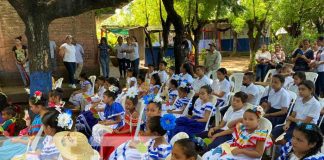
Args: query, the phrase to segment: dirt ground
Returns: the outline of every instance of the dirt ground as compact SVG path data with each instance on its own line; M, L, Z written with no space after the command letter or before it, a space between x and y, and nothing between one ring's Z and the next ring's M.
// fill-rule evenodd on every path
M239 57L237 56L235 57L223 57L221 64L221 68L222 67L226 68L228 72L232 73L233 72L239 72L246 71L248 68L249 61L249 57L247 56L243 56Z

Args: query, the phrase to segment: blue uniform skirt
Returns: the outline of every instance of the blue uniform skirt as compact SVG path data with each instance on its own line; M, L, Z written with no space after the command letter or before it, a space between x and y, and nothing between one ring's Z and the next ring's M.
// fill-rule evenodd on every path
M195 117L190 118L192 119L185 117L181 117L176 120L176 125L175 129L171 132L172 137L178 133L180 132L184 132L188 134L191 137L195 136L195 135L204 131L206 124L206 122L198 122L194 119L199 119L200 117L193 116Z

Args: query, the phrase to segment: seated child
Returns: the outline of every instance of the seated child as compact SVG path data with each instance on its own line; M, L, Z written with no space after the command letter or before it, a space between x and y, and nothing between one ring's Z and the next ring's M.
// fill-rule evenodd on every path
M124 121L124 116L125 112L124 109L120 103L115 102L115 100L117 96L118 89L109 88L108 91L105 92L104 96L103 101L106 105L104 109L97 109L98 112L104 112L104 115L105 119L101 121L98 122L98 124L94 125L92 129L92 138L93 146L99 145L101 144L102 136L106 133L113 133L113 130L115 130L124 126L125 122Z
M282 147L280 151L280 157L278 157L278 160L293 160L297 159L310 160L320 160L324 159L324 154L322 153L321 152L321 148L323 144L323 136L316 124L312 124L300 123L295 128L293 132L293 138Z
M100 104L103 98L104 92L106 92L107 88L106 90L105 83L105 78L103 76L99 76L97 79L96 85L98 85L97 93L94 96L87 98L87 104L85 106L84 110L87 111L89 110L91 106L98 105ZM111 82L106 82L109 84L108 88L112 82Z
M195 73L197 76L197 78L193 81L193 85L192 85L194 92L195 90L196 96L199 96L199 91L201 87L207 85L211 85L212 83L211 79L206 76L205 73L205 67L203 66L196 66Z
M70 102L75 106L81 106L81 104L82 100L87 98L93 95L92 86L93 85L91 81L88 78L85 72L80 75L80 79L81 89L73 92L70 97L69 102Z
M126 76L127 74L126 80L127 82L126 87L127 89L133 87L137 87L137 80L135 76L134 78L134 70L130 68L128 68L126 72L127 73Z
M205 128L207 122L210 117L210 114L213 114L214 105L211 103L212 95L211 97L212 89L207 85L202 87L201 88L199 94L199 98L196 100L193 111L193 115L191 118L187 117L181 117L176 120L176 126L174 130L172 131L172 135L175 135L180 132L184 132L188 134L191 137L196 134L202 132Z
M231 103L231 108L228 109L225 114L222 120L218 126L212 128L208 131L203 132L197 135L197 136L202 138L206 138L208 137L212 139L212 143L208 145L204 152L206 152L214 148L215 148L225 142L232 139L232 130L228 128L228 123L243 119L243 115L245 111L245 107L244 106L247 100L248 95L241 91L236 93L235 94Z
M219 68L217 71L217 75L218 81L215 80L212 85L212 90L213 90L212 94L218 97L216 106L220 107L223 106L227 99L229 95L231 87L231 85L228 79L227 74L227 70L224 68Z
M293 110L292 114L288 117L284 126L278 126L273 129L272 133L272 137L275 139L278 137L284 132L286 133L285 138L286 141L289 141L291 139L293 130L298 122L317 124L318 119L319 119L321 108L322 108L320 104L317 99L313 96L314 90L315 92L315 87L312 81L307 80L302 82L299 85L299 96L296 101Z
M148 71L145 76L145 82L150 82L151 76L155 73L154 70L155 70L155 66L152 64L148 64Z
M197 160L198 153L197 152L195 148L196 147L194 142L187 138L183 139L181 139L175 142L173 147L172 152L171 160Z
M161 121L161 117L159 116L154 116L149 119L147 125L147 129L145 133L145 135L150 136L155 138L150 139L147 143L143 144L141 142L135 141L128 141L121 145L110 155L109 160L115 160L134 159L149 160L153 159L158 160L165 160L167 156L171 153L172 147L167 141L164 136L166 134L166 130L163 127ZM138 147L141 146L141 143L143 147ZM145 149L140 149L140 148L144 148Z
M157 95L160 89L161 85L161 83L159 75L156 73L157 74L153 74L151 77L150 84L150 88L148 92L148 94L150 94Z
M1 113L2 113L1 115L4 122L1 124L0 125L0 135L9 135L8 130L10 128L8 128L11 124L15 123L16 119L15 116L16 114L13 108L11 107L7 107L3 109Z
M159 65L159 69L158 74L160 78L162 84L166 83L168 79L168 75L166 71L167 63L165 61L161 61Z
M30 153L32 152L28 152L25 154L16 156L14 157L19 157L26 156L28 160L29 155L33 158L44 159L52 160L60 158L59 157L59 151L55 145L53 140L53 136L57 133L63 131L71 129L73 124L73 121L71 117L73 113L68 113L60 112L56 110L53 110L48 112L42 117L42 121L45 135L46 135L42 143L43 143L43 148L42 146L41 150L36 150L36 152Z
M261 95L259 95L259 90L257 86L253 83L254 77L254 76L253 72L246 72L243 77L242 85L241 90L242 91L248 95L248 98L247 103L249 103L253 105L259 105L258 99L259 99Z
M168 110L167 112L169 113L173 113L176 117L178 117L182 115L184 110L185 110L185 108L189 102L191 100L188 97L188 93L190 93L190 88L186 85L191 85L187 83L183 84L183 83L178 87L178 91L179 97L175 103L173 104L173 108Z
M262 107L258 106L252 109L248 109L244 112L242 123L237 123L235 128L232 128L234 140L224 143L216 148L211 150L203 155L202 159L228 160L226 159L254 160L261 159L265 149L266 148L270 147L272 143L270 137L269 139L268 130L259 129L260 121L261 118L264 113Z
M88 111L85 111L83 112L77 117L76 122L76 129L78 132L82 132L84 134L89 138L92 134L92 132L93 126L97 124L99 120L104 120L106 119L105 114L105 109L107 105L108 99L107 95L108 96L112 96L110 95L113 94L108 92L113 92L114 97L117 96L119 89L120 88L116 87L116 86L109 84L113 82L107 82L108 87L109 85L108 91L105 92L103 98L99 103L95 103L90 107ZM113 103L116 104L120 104L115 102L114 101L116 100L114 99ZM109 98L110 100L111 102L111 98ZM110 79L109 77L108 81ZM106 96L106 100L105 98Z
M27 145L29 141L33 141L34 138L40 130L40 129L42 125L41 117L44 116L47 111L46 107L47 103L47 99L45 97L40 91L36 91L34 95L30 98L29 99L30 110L35 114L36 114L28 130L27 136L23 136L12 138L11 139L4 142L4 143L0 149L0 157L5 160L13 158L13 156L25 153L27 148Z
M60 88L56 88L56 89L51 91L49 94L49 100L48 107L53 108L57 108L55 107L62 108L64 106L65 102L63 100L62 102L63 94L63 90Z
M264 117L270 120L273 126L273 127L284 122L286 117L287 111L290 104L291 100L289 93L283 87L284 82L285 80L283 76L278 74L272 77L271 88L267 89L264 93L262 98L261 99L261 105L265 111L266 113Z
M125 107L126 111L125 118L125 125L112 131L114 132L112 133L105 133L101 144L101 154L103 158L103 159L107 159L110 155L115 149L115 147L117 147L121 144L133 137L135 134L136 129L139 116L139 112L136 110L137 104L138 106L137 90L128 90L127 94L126 95Z
M180 78L181 81L185 80L189 83L192 84L194 80L192 76L193 74L192 68L189 63L185 63L181 65L180 71L181 73L179 74Z
M285 82L283 86L283 88L287 89L292 83L293 85L294 80L292 75L293 73L292 68L294 67L290 64L285 64L281 70L281 73L279 73L285 77Z
M143 136L145 136L146 126L147 128L146 122L152 117L157 116L161 116L162 109L162 105L161 102L157 102L152 100L148 103L146 108L145 109L145 119L143 124L141 124L141 130L139 134Z
M168 106L172 106L174 103L178 95L178 89L177 91L178 85L178 81L173 79L171 81L170 79L168 94L168 100L166 105Z
M293 79L294 79L293 83L289 86L288 85L288 90L289 90L297 94L297 95L299 94L299 90L298 87L301 82L306 80L306 76L304 72L303 72L297 71L299 72L295 72L293 75Z
M139 92L138 94L138 98L141 98L146 95L149 89L149 82L148 84L145 80L145 77L142 75L138 75L137 80L138 88Z

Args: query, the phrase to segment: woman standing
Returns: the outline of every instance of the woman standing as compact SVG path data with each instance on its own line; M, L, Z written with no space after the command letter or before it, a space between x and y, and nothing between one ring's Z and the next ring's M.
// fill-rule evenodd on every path
M59 52L62 57L63 57L63 61L66 68L68 72L69 80L69 87L74 88L76 88L74 76L76 68L76 54L75 56L76 51L75 47L72 43L72 35L67 35L65 39L65 42L67 43L62 44L60 48L60 52Z
M21 75L23 82L26 87L29 86L29 78L30 74L29 70L28 53L27 46L23 45L22 44L22 37L20 36L15 38L15 45L12 50L13 53L15 57L16 64Z
M102 73L105 78L108 78L109 76L109 63L110 59L109 54L109 50L110 46L108 45L107 40L105 37L102 37L100 41L100 44L98 45L99 51L99 61L102 69Z

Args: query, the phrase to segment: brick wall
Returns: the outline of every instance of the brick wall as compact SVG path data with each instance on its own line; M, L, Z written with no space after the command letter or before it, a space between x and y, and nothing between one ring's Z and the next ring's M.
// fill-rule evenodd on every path
M97 57L97 47L96 30L95 17L94 12L88 12L77 16L58 19L52 22L49 27L50 39L55 41L58 46L62 44L66 35L71 34L76 37L78 42L83 45L85 52L85 56L84 69L92 73L96 73L99 72ZM0 12L1 10L0 19L0 86L17 85L23 85L20 75L16 66L14 62L14 58L11 50L14 45L14 38L20 35L24 35L25 27L22 21L16 12L7 0L0 0ZM59 71L66 77L66 71L64 67L61 59L58 59ZM23 36L23 43L27 44L26 36Z

